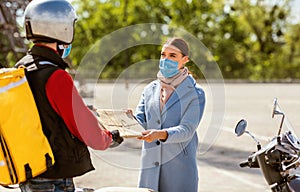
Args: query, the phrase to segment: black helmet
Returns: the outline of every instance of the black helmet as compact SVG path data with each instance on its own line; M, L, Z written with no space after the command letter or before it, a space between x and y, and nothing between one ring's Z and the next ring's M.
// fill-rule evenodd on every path
M74 35L74 25L77 18L75 11L71 4L65 0L32 0L28 5L25 10L25 21L24 21L26 33L26 38L34 42L39 41L53 42L57 42L61 43L68 44L72 43Z

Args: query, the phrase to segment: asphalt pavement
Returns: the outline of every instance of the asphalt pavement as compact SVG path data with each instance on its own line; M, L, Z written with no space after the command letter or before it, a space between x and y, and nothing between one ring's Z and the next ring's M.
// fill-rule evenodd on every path
M237 122L241 119L245 119L249 122L247 129L256 136L259 141L263 144L267 143L278 131L280 121L279 117L272 118L271 115L274 98L278 98L279 104L286 115L295 132L300 135L300 120L298 116L300 109L300 84L233 84L213 84L203 83L202 86L206 93L207 104L203 118L197 132L200 139L198 155L199 187L199 192L217 192L221 191L230 192L237 192L270 191L259 169L240 168L239 163L247 158L250 153L256 150L256 144L249 136L243 135L237 138L234 133L234 129ZM140 164L140 155L141 141L133 139L126 139L122 145L116 148L105 151L97 151L91 150L92 158L96 170L79 177L75 178L76 186L80 188L89 188L98 189L106 187L136 187L137 183ZM123 83L117 84L100 83L95 88L94 98L85 99L87 104L92 104L99 108L108 109L115 109L134 108L138 101L143 88L146 84L130 84L126 87ZM9 191L14 192L19 190L5 190L0 187L0 191Z

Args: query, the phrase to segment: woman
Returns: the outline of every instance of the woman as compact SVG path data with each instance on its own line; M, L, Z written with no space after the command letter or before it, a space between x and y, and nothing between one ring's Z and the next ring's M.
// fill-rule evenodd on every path
M196 131L202 117L205 104L205 95L203 90L198 86L185 65L189 60L189 48L186 42L180 38L170 38L162 47L159 65L159 71L157 75L157 79L146 86L142 94L141 99L136 109L135 118L146 129L138 139L144 140L142 152L142 166L139 179L139 187L151 188L151 189L162 192L197 192L198 188L198 177L196 153L197 153L198 139Z

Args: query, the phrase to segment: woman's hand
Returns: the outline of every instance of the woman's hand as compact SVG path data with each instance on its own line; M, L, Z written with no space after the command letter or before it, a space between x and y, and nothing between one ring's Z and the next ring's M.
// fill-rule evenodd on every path
M154 141L157 140L163 140L163 141L167 139L168 138L168 134L167 131L163 130L147 130L143 132L142 131L142 136L137 138L140 140L144 140L149 143Z

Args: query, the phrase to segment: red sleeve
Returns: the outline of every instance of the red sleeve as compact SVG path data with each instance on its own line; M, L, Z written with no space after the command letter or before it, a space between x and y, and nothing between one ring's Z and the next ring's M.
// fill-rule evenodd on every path
M111 143L112 138L109 131L105 130L101 127L93 113L87 108L81 97L75 87L72 78L66 71L62 70L56 70L49 78L46 84L46 93L49 101L54 110L61 116L68 128L71 133L82 141L88 146L92 147L93 149L102 150L108 148Z

